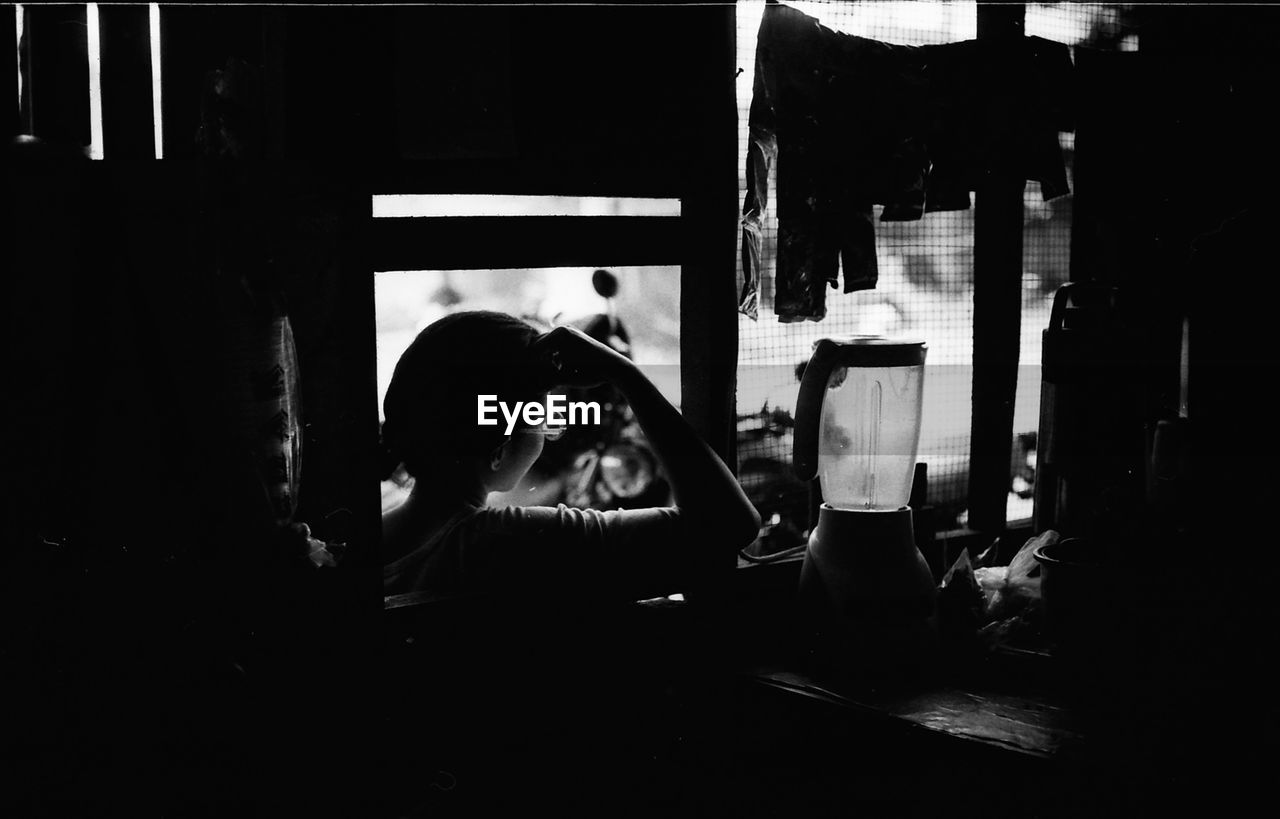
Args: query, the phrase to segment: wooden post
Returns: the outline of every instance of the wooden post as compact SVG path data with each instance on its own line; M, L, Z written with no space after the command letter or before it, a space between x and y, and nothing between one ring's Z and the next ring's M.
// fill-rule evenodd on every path
M689 132L702 135L695 147L702 159L691 166L699 169L681 197L686 249L681 286L681 349L682 413L713 449L731 466L736 463L736 376L737 354L736 259L731 251L737 216L737 168L736 103L734 79L736 19L732 5L688 9L688 14L708 15L705 30L714 33L699 64L705 70L696 80L703 100L701 126Z
M287 59L289 55L287 33L288 14L286 9L272 6L263 12L263 95L265 110L265 121L264 146L267 156L273 159L280 159L293 154L289 140L288 128Z
M969 480L969 527L979 531L997 533L1005 528L1007 495L1011 478L1011 451L1020 341L1024 179L993 162L986 168L986 178L976 192L974 250L974 324L972 410ZM1026 6L1019 4L978 4L978 39L996 43L1022 37ZM988 76L998 82L1003 80L992 71ZM990 93L1001 93L994 86Z
M150 160L155 156L150 49L149 11L147 5L103 5L99 7L103 136L103 158Z
M255 6L177 6L161 6L160 22L162 47L162 89L164 156L168 159L194 158L201 152L195 138L201 123L202 90L206 72L225 69L229 60L240 60L261 71L264 62L263 9ZM252 116L263 116L264 110L260 96L254 96Z
M34 134L49 143L60 147L86 149L90 142L87 21L86 6L82 5L53 6L27 6L25 32L30 56L27 80L30 90L31 127Z
M0 63L4 63L0 74L0 81L8 93L16 95L19 83L19 58L17 40L17 16L15 8L7 7L0 9ZM6 139L24 132L21 98L11 101L10 114L6 114Z

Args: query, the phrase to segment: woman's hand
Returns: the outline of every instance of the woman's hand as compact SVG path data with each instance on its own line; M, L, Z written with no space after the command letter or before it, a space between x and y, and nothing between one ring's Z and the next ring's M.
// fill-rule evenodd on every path
M573 328L559 327L534 342L534 352L546 362L552 378L569 387L591 387L607 381L624 395L671 483L681 517L709 565L732 567L733 555L756 539L761 518L728 468L646 376L626 357Z
M556 328L535 341L532 349L537 360L544 362L559 384L569 387L593 387L606 382L611 382L635 367L631 361L610 347L595 340L576 328L562 326Z

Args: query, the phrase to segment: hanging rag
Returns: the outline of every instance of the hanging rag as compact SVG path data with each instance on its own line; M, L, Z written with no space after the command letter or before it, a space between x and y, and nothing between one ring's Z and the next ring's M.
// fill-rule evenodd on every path
M969 192L992 169L1040 180L1046 199L1068 192L1057 132L1070 129L1068 85L1072 66L1066 46L1038 38L1023 38L1010 46L977 40L937 46L894 45L833 31L811 17L777 3L766 6L758 37L747 162L747 190L741 219L743 279L739 310L754 319L758 314L758 287L763 266L763 224L770 172L776 164L778 233L774 310L781 322L823 319L827 286L836 287L842 267L845 293L874 288L878 279L872 206L884 205L881 221L917 220L926 212L969 208Z

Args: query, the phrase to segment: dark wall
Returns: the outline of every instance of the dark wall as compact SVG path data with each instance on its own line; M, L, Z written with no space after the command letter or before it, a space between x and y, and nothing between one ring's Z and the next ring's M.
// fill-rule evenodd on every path
M315 522L337 510L360 505L358 447L368 445L373 415L372 283L366 232L370 192L392 189L658 194L683 197L696 209L733 200L710 184L734 164L723 149L732 126L732 98L709 93L731 87L727 65L710 64L708 44L731 34L731 17L706 8L271 8L206 6L163 9L166 161L74 164L34 156L61 155L79 136L12 151L8 161L21 170L8 190L17 235L13 338L31 351L18 359L18 407L39 430L18 440L32 503L20 505L15 530L115 531L146 538L146 527L131 529L134 519L183 518L192 505L216 504L189 482L201 480L199 464L222 455L212 374L220 367L218 289L247 276L253 287L283 296L297 335L308 424L303 518ZM226 118L246 136L248 163L209 162L210 145L195 138L210 109L209 72L244 63ZM119 501L133 491L131 481L110 477L124 464L142 477L161 470L169 477L145 488L158 497L145 513ZM54 497L53 484L66 480L75 487Z
M1270 272L1277 222L1271 116L1280 60L1272 42L1280 25L1280 9L1256 6L1138 6L1133 10L1140 28L1140 53L1098 56L1081 76L1082 117L1077 135L1077 187L1072 276L1120 283L1136 295L1147 343L1168 362L1176 349L1181 318L1190 318L1190 483L1180 502L1133 533L1133 620L1117 632L1130 642L1116 654L1117 706L1115 735L1125 735L1129 756L1141 759L1154 797L1171 801L1207 795L1195 782L1212 783L1217 793L1258 781L1255 758L1262 737L1277 725L1277 708L1262 703L1274 682L1255 646L1275 638L1272 577L1247 570L1259 531L1269 531L1277 489L1275 436L1269 434L1269 406L1258 399L1274 366L1274 277ZM1259 703L1241 722L1220 720L1215 702ZM1176 382L1166 377L1155 397L1166 413L1176 405Z
M728 249L733 184L732 16L719 7L175 8L165 10L165 162L79 163L10 152L4 174L12 250L6 314L8 405L0 595L6 622L3 664L18 669L17 778L26 781L17 813L243 814L265 801L285 813L369 815L352 807L371 797L359 765L380 708L372 662L381 589L377 571L372 292L366 232L370 192L580 193L681 196L704 236L688 247L693 281L724 284L725 321L711 309L719 291L686 291L685 332L710 338L733 332L733 283L713 261ZM1146 578L1133 592L1164 637L1116 671L1153 685L1143 718L1232 690L1226 663L1200 673L1265 621L1266 590L1240 592L1240 577L1261 578L1256 509L1274 499L1274 443L1255 386L1271 364L1270 217L1269 95L1277 73L1272 9L1150 7L1141 37L1152 60L1123 87L1126 97L1096 97L1117 152L1134 163L1106 165L1078 195L1115 206L1098 212L1099 224L1125 224L1098 268L1143 292L1158 331L1185 308L1193 313L1193 409L1204 526L1192 540L1151 541ZM219 294L232 284L215 263L225 228L258 237L235 248L259 261L255 281L284 295L298 337L306 429L300 519L352 547L347 567L330 576L302 571L284 557L248 468L231 438L215 386L225 373ZM236 99L258 163L237 166L200 161L201 100L206 72L227 67L229 58L245 65L250 90ZM1246 207L1255 215L1193 265L1192 240ZM1170 738L1166 759L1215 734L1201 723L1198 732L1141 734L1152 746ZM236 177L242 210L226 203Z
M6 304L12 422L5 430L8 484L2 572L6 621L6 666L30 672L16 676L22 704L10 738L24 748L20 770L33 788L19 815L116 809L149 816L210 800L219 812L237 815L283 781L252 779L276 764L290 766L304 738L349 733L347 705L315 720L316 697L359 655L361 600L373 609L378 591L368 544L354 550L351 565L327 577L307 572L290 544L277 536L255 463L220 397L229 377L224 328L240 281L211 264L216 240L206 220L208 172L197 165L40 162L24 158L9 165L7 189L22 287ZM276 227L274 235L298 262L285 289L353 302L342 281L342 230L316 236L311 221L298 218ZM372 341L332 319L330 308L298 298L299 345L309 361L349 361ZM311 428L319 475L349 435L341 411L317 399ZM330 490L315 493L308 510L353 505ZM329 389L351 389L342 382L350 367L334 371ZM327 249L323 264L304 265L314 247ZM347 346L326 354L328 340ZM323 379L309 389L324 396Z
M11 147L6 158L6 219L13 241L5 312L9 387L0 590L8 629L0 646L23 705L6 739L17 747L17 814L245 815L264 807L283 814L368 815L376 801L370 770L379 702L374 658L382 589L378 569L373 294L367 231L370 192L387 189L678 195L699 211L720 211L728 253L732 183L710 208L709 179L732 172L731 16L722 9L311 8L165 7L163 14L165 161L70 161L80 135L50 132L46 145ZM286 304L298 343L305 428L299 518L320 536L350 543L340 570L309 570L278 534L221 392L229 369L226 326L245 287ZM209 157L225 146L207 126L218 117L237 132L241 161ZM214 99L208 71L233 71L236 85L230 99ZM113 42L116 55L142 41L124 35ZM120 155L147 155L142 144L118 148ZM120 115L148 111L139 96ZM723 295L732 319L732 277Z
M229 60L246 63L259 89L245 98L246 113L268 131L261 148L266 157L366 163L386 171L385 185L414 184L413 190L603 193L671 193L687 189L705 153L707 123L724 113L724 103L707 99L709 57L724 49L708 45L733 33L724 8L577 5L336 8L174 7L163 13L165 97L166 156L176 158L196 154L194 135L200 126L200 94L206 72L224 68Z

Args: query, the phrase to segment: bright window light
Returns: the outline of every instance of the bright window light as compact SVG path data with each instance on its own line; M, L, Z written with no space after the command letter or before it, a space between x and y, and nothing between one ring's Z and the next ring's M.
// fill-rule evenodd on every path
M160 37L160 10L158 4L149 4L150 54L153 100L153 118L155 153L155 159L163 159L163 131L161 81Z
M372 215L376 218L409 217L511 217L534 216L602 216L667 217L680 215L680 199L590 197L450 194L446 195L376 195L372 197Z
M100 59L100 36L98 6L95 2L86 5L90 116L90 159L102 159L104 155Z
M15 53L17 65L17 82L18 104L20 110L21 104L23 89L23 77L21 67L21 48L24 29L24 7L21 5L15 5L15 19L16 41Z

